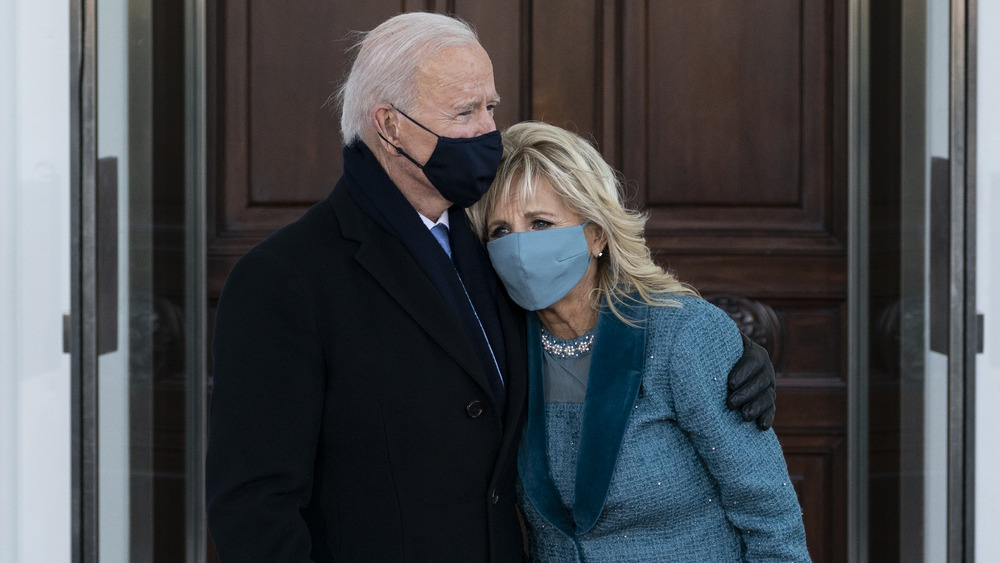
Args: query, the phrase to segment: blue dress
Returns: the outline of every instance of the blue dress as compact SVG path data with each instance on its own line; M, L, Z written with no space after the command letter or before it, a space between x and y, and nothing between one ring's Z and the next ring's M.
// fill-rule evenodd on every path
M742 342L735 324L720 310L697 297L673 296L681 307L634 307L630 315L640 326L631 328L603 308L598 322L584 402L545 402L542 391L544 380L537 316L529 317L529 415L520 449L518 495L528 528L530 557L537 561L714 561L809 561L800 509L776 435L770 430L762 432L725 406L727 378L732 366L742 353Z

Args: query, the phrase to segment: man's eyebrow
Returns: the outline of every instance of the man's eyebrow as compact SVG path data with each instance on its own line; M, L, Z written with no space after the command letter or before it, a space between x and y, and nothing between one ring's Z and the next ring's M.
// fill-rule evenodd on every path
M454 110L458 112L471 111L479 107L480 103L479 101L469 101L464 103L459 104L454 107ZM486 103L486 105L498 105L500 102L500 98L501 97L497 96L489 99Z

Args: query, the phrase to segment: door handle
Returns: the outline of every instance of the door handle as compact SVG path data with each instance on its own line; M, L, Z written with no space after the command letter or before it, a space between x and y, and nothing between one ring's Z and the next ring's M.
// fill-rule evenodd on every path
M118 157L105 157L97 159L96 220L96 302L97 316L96 320L97 332L98 354L104 354L118 350L118 258L119 254L118 233Z
M98 355L117 351L118 310L118 170L116 157L106 157L97 160L96 177L96 318ZM71 350L72 319L70 314L64 314L62 320L63 342L63 352L69 354Z
M929 301L930 349L941 354L949 355L951 261L951 201L950 160L942 157L932 157L930 172L930 190L929 263Z

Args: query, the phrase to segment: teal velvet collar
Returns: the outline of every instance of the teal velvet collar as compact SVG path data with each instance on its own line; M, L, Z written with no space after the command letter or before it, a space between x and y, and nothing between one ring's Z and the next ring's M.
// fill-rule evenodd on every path
M575 483L575 498L571 513L564 505L550 475L546 446L545 409L542 368L543 360L540 339L540 322L534 313L528 313L528 340L529 384L528 417L519 451L518 468L524 490L534 507L554 526L569 536L583 535L595 525L603 509L624 436L640 387L645 357L647 309L646 305L635 305L625 311L627 316L638 321L642 326L632 327L622 322L604 306L601 310L597 325L585 399Z

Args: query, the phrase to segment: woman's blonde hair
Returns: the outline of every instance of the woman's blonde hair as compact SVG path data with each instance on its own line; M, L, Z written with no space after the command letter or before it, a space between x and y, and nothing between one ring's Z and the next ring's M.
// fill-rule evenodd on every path
M522 206L534 197L537 180L545 180L569 209L603 232L607 246L598 262L597 283L598 302L607 305L614 314L624 321L633 324L621 311L621 306L637 301L652 305L677 305L664 293L674 293L697 296L697 291L682 282L654 262L644 236L647 215L625 207L622 178L604 160L596 148L577 134L542 122L528 121L514 125L503 131L503 156L494 182L482 199L467 210L472 227L483 242L488 240L488 215L502 202L508 202L516 198Z

